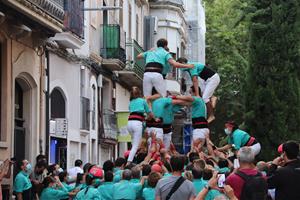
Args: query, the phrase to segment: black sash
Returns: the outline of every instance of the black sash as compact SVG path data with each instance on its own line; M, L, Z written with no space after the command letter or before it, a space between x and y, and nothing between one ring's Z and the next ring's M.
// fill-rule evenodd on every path
M194 129L207 128L208 128L208 123L205 117L200 117L196 118L192 118L192 125Z
M199 73L200 78L201 78L206 81L208 79L214 75L215 73L213 70L205 66L204 67L204 68L200 74Z
M163 65L159 63L155 62L149 62L151 63L147 63L145 67L145 72L153 72L162 73L163 69Z

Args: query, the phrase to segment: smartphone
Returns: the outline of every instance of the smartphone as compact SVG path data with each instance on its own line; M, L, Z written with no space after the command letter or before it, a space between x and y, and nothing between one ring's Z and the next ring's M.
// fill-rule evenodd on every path
M225 180L225 174L218 174L218 187L220 188L224 188Z

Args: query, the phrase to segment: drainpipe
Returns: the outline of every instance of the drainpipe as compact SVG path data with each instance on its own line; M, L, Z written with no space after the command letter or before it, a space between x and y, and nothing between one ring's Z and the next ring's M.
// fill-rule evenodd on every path
M45 54L46 58L46 70L47 84L47 91L45 92L46 108L46 115L45 120L46 120L45 124L46 132L46 136L45 140L46 142L45 153L48 158L48 163L49 161L49 144L50 130L50 126L49 109L49 102L50 96L49 92L50 88L50 63L49 52L46 48Z

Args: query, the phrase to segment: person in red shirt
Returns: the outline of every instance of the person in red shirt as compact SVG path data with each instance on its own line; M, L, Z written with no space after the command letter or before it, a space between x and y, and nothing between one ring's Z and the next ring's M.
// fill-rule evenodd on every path
M240 168L238 170L248 175L256 175L258 172L255 165L254 164L255 157L253 152L252 152L251 148L247 147L242 147L239 151L237 156L239 161ZM235 196L239 199L241 198L241 195L244 184L244 180L238 175L234 172L233 173L229 175L226 179L226 184L231 186L233 188Z

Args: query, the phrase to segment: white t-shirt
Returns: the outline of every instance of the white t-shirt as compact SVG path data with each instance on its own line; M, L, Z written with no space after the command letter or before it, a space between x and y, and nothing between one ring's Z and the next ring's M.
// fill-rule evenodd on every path
M78 173L83 173L83 169L77 166L75 167L74 167L68 170L69 177L70 175L72 178L76 178Z

